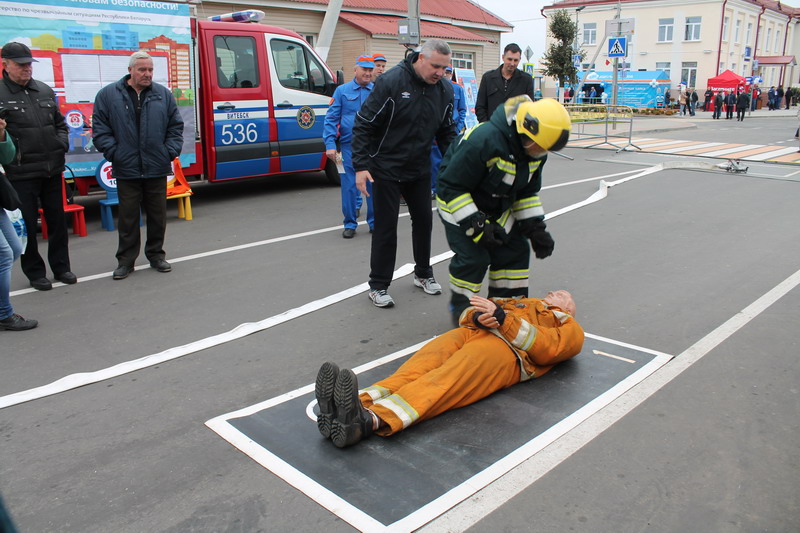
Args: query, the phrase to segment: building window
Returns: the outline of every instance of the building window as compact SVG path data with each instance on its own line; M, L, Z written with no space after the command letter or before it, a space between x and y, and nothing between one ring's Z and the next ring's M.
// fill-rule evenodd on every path
M750 41L752 34L752 30L753 24L748 22L747 26L745 40L745 44L751 43L750 42Z
M596 45L596 36L597 34L596 23L584 23L583 26L583 44L588 45Z
M770 51L771 36L772 30L770 27L769 29L767 29L766 39L764 45L765 51L768 52Z
M656 67L655 65L656 70L663 70L669 78L670 73L671 63L670 62L656 62Z
M303 34L302 36L311 47L314 48L315 46L316 41L317 37L315 34Z
M776 53L781 51L781 47L780 43L781 31L776 29L775 45L774 49Z
M658 42L673 42L673 34L674 18L665 18L663 19L659 19Z
M684 40L689 41L699 41L700 39L701 17L697 16L698 17L687 17L686 19Z
M725 70L725 62L721 62L720 61L719 66L718 74L724 72Z
M722 40L724 41L728 41L729 33L729 17L724 17L723 23L722 34Z
M741 20L737 20L735 23L734 40L735 44L740 42L740 40Z
M693 87L696 85L697 75L697 62L683 62L681 72L681 82L684 83L689 87Z
M737 65L737 63L732 63L731 66L731 71L735 73L736 73Z
M461 52L452 52L451 59L453 67L456 68L473 69L474 61L474 57L473 53Z

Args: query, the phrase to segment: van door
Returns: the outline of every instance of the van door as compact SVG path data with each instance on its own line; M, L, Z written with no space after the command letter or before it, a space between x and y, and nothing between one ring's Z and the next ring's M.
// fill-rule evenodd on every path
M302 40L290 36L266 35L269 52L269 66L272 77L272 90L275 119L277 123L281 172L285 172L322 169L324 165L324 143L322 138L325 115L330 103L331 89L335 84L327 67Z
M270 136L269 114L270 86L266 62L266 47L259 34L242 31L219 29L212 26L204 28L205 53L203 87L206 93L203 102L204 131L213 133L213 142L208 138L205 143L207 166L207 179L213 181L263 175L278 171L277 153L273 154ZM215 26L229 26L218 22Z

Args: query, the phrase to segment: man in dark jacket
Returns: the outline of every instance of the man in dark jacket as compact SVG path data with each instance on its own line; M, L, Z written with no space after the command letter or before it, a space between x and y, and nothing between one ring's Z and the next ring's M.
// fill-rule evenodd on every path
M120 80L101 89L95 100L93 119L93 143L112 164L112 176L116 180L119 197L119 246L116 254L118 265L113 274L113 279L125 279L134 269L134 263L139 253L141 238L139 226L140 208L145 210L147 222L147 236L145 254L152 268L160 272L171 272L171 266L165 259L163 247L166 225L166 176L171 173L171 162L181 153L183 125L174 96L167 88L152 81L153 71L153 60L147 53L139 51L131 55L127 75Z
M736 103L737 117L737 121L743 121L744 119L746 110L749 108L750 102L750 97L748 93L742 90L737 97Z
M49 233L48 248L48 261L55 279L67 284L75 284L78 278L71 272L68 245L68 232L64 214L62 193L65 156L68 146L68 129L58 107L53 90L45 84L32 78L32 62L36 62L27 46L20 43L12 42L2 46L3 79L0 83L0 106L7 122L7 129L17 148L17 154L11 163L4 165L7 176L20 197L22 214L28 230L28 241L21 260L21 266L32 287L38 290L49 290L53 286L46 276L46 266L39 253L36 235L39 204L40 201Z
M719 90L714 97L714 109L712 117L714 119L719 119L721 115L722 108L724 104L724 91Z
M521 58L521 49L517 44L511 43L505 47L503 57L503 64L496 69L486 72L482 77L476 101L475 112L479 123L488 121L497 107L513 96L527 95L534 100L533 81L531 75L517 68Z
M412 239L415 264L414 285L435 296L442 293L441 287L434 279L430 259L432 224L430 158L431 145L435 138L442 152L446 152L455 135L452 117L454 96L452 84L443 74L450 61L450 47L440 39L429 39L418 52L412 53L396 67L387 71L376 81L372 91L357 114L353 129L352 154L358 190L368 196L366 182L372 182L374 213L374 232L371 245L369 296L376 307L391 307L395 303L387 291L392 280L397 248L397 229L400 195L404 196L412 221Z
M725 98L726 119L733 119L733 112L736 105L737 100L737 96L732 89Z
M545 213L539 198L543 169L548 151L563 149L569 138L571 121L565 107L553 99L545 98L533 103L525 94L512 98L496 109L489 122L481 123L464 133L446 154L441 166L437 205L448 243L455 254L450 263L451 313L455 323L468 306L470 297L479 293L488 268L488 297L527 297L531 246L539 260L550 256L555 244L546 228Z

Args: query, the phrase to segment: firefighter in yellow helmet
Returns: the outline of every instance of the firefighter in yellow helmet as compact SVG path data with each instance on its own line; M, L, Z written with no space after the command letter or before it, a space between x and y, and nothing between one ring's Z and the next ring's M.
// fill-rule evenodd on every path
M527 297L531 246L537 258L543 259L553 254L554 242L546 227L543 209L538 195L542 184L542 170L547 158L547 152L561 150L568 141L571 124L569 116L563 105L552 99L542 99L534 102L526 95L511 98L496 109L488 122L481 123L468 130L452 144L442 161L437 188L437 207L445 228L448 243L455 254L450 263L449 285L451 292L450 309L455 322L468 306L470 297L481 292L483 280L489 268L488 297L512 298Z

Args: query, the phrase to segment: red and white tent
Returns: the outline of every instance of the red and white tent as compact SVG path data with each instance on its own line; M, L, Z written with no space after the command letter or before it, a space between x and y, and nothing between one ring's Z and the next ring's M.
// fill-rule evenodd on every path
M730 70L726 70L717 76L708 79L707 86L711 88L713 91L737 89L738 88L744 89L746 87L747 83L745 78L736 74Z

